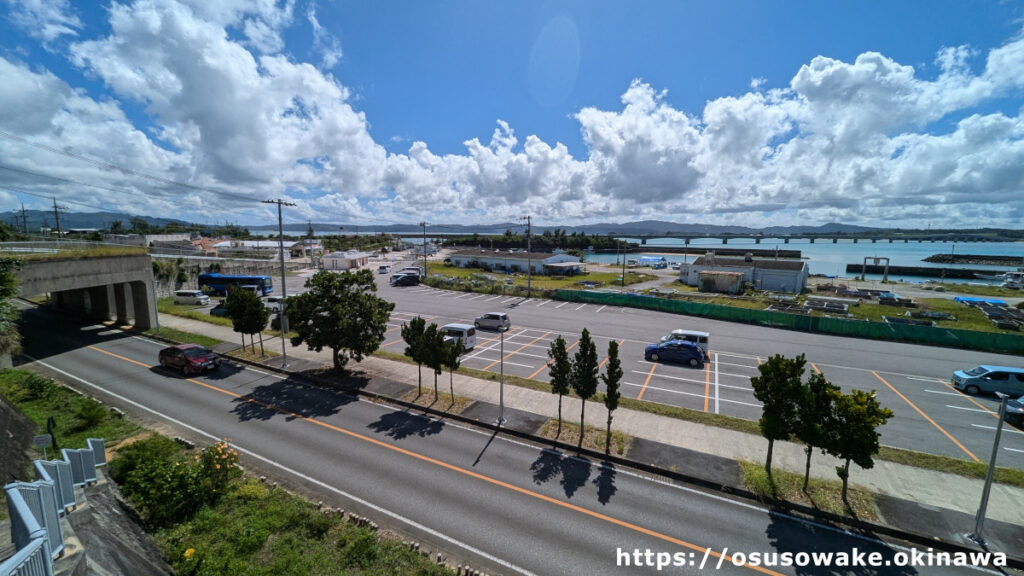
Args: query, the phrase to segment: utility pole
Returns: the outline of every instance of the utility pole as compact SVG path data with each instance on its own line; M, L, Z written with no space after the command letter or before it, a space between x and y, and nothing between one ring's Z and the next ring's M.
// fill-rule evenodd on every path
M423 230L423 243L422 247L423 253L423 260L424 262L423 269L424 279L427 274L427 260L426 237L426 228L427 224L424 220L423 222L419 223Z
M28 234L27 223L27 218L23 203L21 203L22 224L22 228L23 234Z
M995 433L992 452L987 472L983 489L981 502L976 517L976 522L974 530L968 537L970 539L984 546L983 527L988 504L991 486L993 481L998 453L998 449L1009 397L1007 394L997 393L997 395L1000 399L1000 405L998 413L998 422Z
M621 286L622 291L624 292L626 269L626 251L628 248L628 243L624 243L623 248L622 263Z
M51 197L53 200L53 206L55 219L55 223L57 232L57 239L60 243L62 236L59 219L59 212L68 209L63 206L58 206L56 203L55 197Z
M282 359L281 368L287 367L286 344L286 335L288 331L286 311L287 292L286 287L286 279L283 248L283 233L282 210L282 205L293 206L297 204L279 199L265 200L261 203L277 204L279 227L279 254L281 270L281 294L282 298L280 302L279 309L280 324L282 347Z

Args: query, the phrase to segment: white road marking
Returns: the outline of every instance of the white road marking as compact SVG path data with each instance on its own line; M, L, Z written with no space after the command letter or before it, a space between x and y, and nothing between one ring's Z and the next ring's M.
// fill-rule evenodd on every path
M988 414L988 411L976 408L965 407L949 405L946 405L947 408L956 409L975 412L984 413Z
M1024 432L1015 429L1007 426L1003 426L1004 431L1024 435ZM990 430L996 430L996 426L989 426L976 424L972 424L973 428L974 427Z
M508 360L504 360L504 364L507 366L516 366L531 369L537 368L534 366L516 363L511 362ZM478 359L484 362L499 362L499 359L493 359L482 357L477 358Z
M552 301L548 300L543 300L536 306L539 307L543 306L546 304Z
M702 394L667 389L648 385L646 390L655 390L669 393L702 398L706 398L706 396ZM763 407L759 404L755 404L727 399L722 398L721 401L724 402L738 404L758 408ZM626 382L622 384L642 388L643 388L643 385Z
M920 381L930 382L934 382L937 380L933 378L925 378L921 377L907 376L907 379L911 380Z
M487 296L486 294L481 294L477 296L476 295L473 299L472 297L471 300L476 300L480 298L483 298Z
M603 305L595 312L598 313L599 313L607 307L607 305Z
M961 394L957 392L939 391L927 389L923 391L930 393L944 395L961 396Z
M701 384L705 384L705 380L700 380L655 373L657 374L652 375L656 378L664 378L672 380ZM745 391L753 393L752 388L723 384L716 384L716 386ZM647 371L630 370L633 373L647 375Z
M472 295L472 293L471 292L467 292L455 297L455 299L459 299L462 298Z
M569 303L567 300L566 302L564 302L555 307L557 309L562 307Z
M1024 453L1024 450L1011 448L1007 447L1004 447L1004 449L1010 451L1018 453Z
M532 572L506 561L401 515L323 482L240 446L234 442L229 442L232 447L241 452L348 499L445 541L453 544L498 564L526 575L537 576ZM24 355L34 362L105 393L126 403L141 409L216 442L222 440L218 436L199 428L193 426L115 393L93 383L29 356Z
M715 366L715 394L714 413L719 415L719 373L718 369L719 363L718 358L718 354L716 351L714 364Z
M575 309L577 311L586 306L585 302L584 304L582 304Z
M504 297L499 295L488 299L487 302L491 302L492 301Z

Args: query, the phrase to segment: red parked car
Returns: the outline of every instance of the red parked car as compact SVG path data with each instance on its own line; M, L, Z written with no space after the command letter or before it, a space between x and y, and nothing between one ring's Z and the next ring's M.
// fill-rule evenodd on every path
M218 355L209 349L196 344L180 344L160 350L158 357L159 363L164 368L180 369L185 375L196 374L209 370L217 370L221 366L222 360Z

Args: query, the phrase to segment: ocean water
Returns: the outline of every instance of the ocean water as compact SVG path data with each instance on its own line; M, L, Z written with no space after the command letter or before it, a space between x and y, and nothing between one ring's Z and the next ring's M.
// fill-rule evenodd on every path
M995 273L1013 269L1009 267L974 265L942 265L922 261L926 257L936 254L961 254L1014 256L1022 259L1020 266L1024 267L1024 242L959 242L955 243L929 242L908 242L896 241L891 244L885 239L873 244L869 241L860 240L855 245L852 240L840 240L834 244L829 240L816 240L813 245L807 240L792 240L786 245L782 239L764 237L758 245L751 239L731 239L723 245L721 239L707 238L692 239L688 247L702 252L719 248L746 248L766 250L800 250L803 258L808 264L810 273L831 276L853 276L846 273L846 264L861 264L865 257L888 257L892 266L921 266L991 270ZM658 254L658 246L682 247L686 245L684 240L673 238L648 240L644 252L631 252L627 258L636 259L641 256ZM612 263L619 261L615 254L602 253L598 254L587 254L586 260L591 262ZM891 281L903 279L909 282L920 282L926 278L908 276L901 278L890 274ZM684 254L665 254L666 259L670 262L684 262ZM623 237L623 240L639 244L640 239ZM867 278L880 279L881 275L868 274ZM685 259L691 263L697 256L689 255ZM966 282L955 279L951 282Z

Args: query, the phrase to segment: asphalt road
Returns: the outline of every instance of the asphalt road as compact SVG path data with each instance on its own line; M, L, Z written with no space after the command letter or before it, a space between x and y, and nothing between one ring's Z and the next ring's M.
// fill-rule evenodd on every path
M1021 366L1020 357L971 351L803 333L630 308L486 295L435 289L426 286L389 287L385 275L377 275L380 295L396 304L384 349L399 352L404 348L396 326L418 315L440 325L453 322L471 323L482 312L507 312L513 324L501 343L498 332L479 331L477 347L463 357L463 366L498 372L503 357L505 373L547 381L546 355L551 340L560 335L572 346L586 327L593 336L603 361L609 340L619 341L624 373L623 394L630 397L755 420L760 417L760 405L753 395L749 378L757 374L757 365L773 355L805 355L810 369L822 371L830 381L845 389L876 390L880 401L896 415L880 430L882 444L987 463L991 453L999 401L993 396L970 397L953 389L949 383L952 371L982 364ZM710 351L713 360L700 368L645 362L643 349L677 327L711 332ZM998 462L1000 466L1024 468L1024 431L1005 427Z
M776 574L964 574L965 568L866 568L778 567L757 570L730 564L757 552L878 552L882 560L895 560L906 548L820 526L709 494L441 421L437 421L251 369L228 365L209 375L190 378L155 367L159 343L99 326L80 326L47 311L33 309L25 312L25 354L36 360L36 368L59 375L63 381L166 430L210 441L226 437L241 451L243 466L268 472L321 495L326 504L361 511L398 530L412 534L494 573L560 574L662 573L651 567L636 568L634 550L668 553L688 564L667 573ZM688 565L707 562L703 570Z

